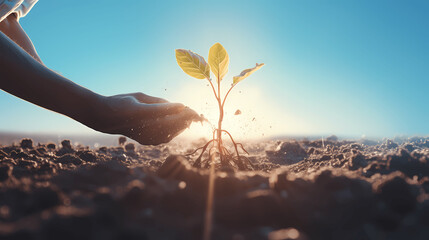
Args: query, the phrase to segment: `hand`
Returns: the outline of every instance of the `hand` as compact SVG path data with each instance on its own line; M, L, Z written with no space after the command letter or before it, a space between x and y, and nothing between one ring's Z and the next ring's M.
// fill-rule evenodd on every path
M169 142L191 124L192 121L201 121L200 117L196 112L180 103L170 103L163 99L150 96L140 93L134 93L104 97L100 100L101 106L96 108L97 116L91 124L85 124L95 129L104 133L117 134L121 134L131 138L144 145L156 145Z

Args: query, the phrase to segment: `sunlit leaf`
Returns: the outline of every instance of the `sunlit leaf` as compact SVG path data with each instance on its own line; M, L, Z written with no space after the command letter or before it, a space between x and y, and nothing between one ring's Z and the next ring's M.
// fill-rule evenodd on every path
M189 50L181 49L176 49L176 58L177 62L184 72L193 77L199 79L206 79L204 78L210 79L210 67L204 59L203 57Z
M241 75L235 76L233 78L233 84L236 84L246 78L259 69L265 64L263 63L259 64L257 63L255 67L248 69L243 70L240 74Z
M210 64L211 70L218 79L219 83L221 81L228 71L229 59L228 53L225 49L220 43L216 43L210 48L209 52L208 63Z

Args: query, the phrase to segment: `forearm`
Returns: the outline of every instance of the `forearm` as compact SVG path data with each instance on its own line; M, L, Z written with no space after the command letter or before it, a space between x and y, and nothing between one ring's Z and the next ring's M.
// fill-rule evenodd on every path
M0 89L25 100L40 106L68 116L80 122L88 122L88 119L93 119L92 115L97 104L103 97L83 87L78 85L45 67L37 61L0 31Z

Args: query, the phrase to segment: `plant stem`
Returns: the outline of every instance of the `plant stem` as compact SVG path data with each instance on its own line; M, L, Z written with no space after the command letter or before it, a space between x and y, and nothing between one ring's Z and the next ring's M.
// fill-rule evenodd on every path
M209 82L211 86L216 99L218 100L220 97L217 96L214 86L211 79L208 79Z
M218 128L218 132L217 136L218 140L218 148L220 156L220 160L222 164L223 160L223 156L222 141L222 123L224 115L223 106L221 99L220 85L219 74L218 77L218 97L217 97L219 108L220 116L219 114Z
M222 104L222 109L224 107L226 100L229 94L233 88L236 84L235 84L231 85L231 86L224 98ZM220 96L219 97L220 99Z

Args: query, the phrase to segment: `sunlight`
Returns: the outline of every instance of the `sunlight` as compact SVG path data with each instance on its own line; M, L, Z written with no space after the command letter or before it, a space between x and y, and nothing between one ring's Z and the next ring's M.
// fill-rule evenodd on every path
M287 115L287 110L290 104L284 104L273 102L255 86L242 84L238 84L229 95L225 105L225 113L222 128L230 132L235 139L247 140L271 137L276 136L279 132L289 134L303 134L308 133L310 129L308 125L303 121L299 120ZM203 115L209 120L210 124L206 123L202 125L199 123L193 123L190 128L180 135L181 137L198 138L204 137L208 138L212 135L213 129L217 127L219 115L219 108L207 80L195 80L191 79L179 89L174 97L179 102L181 102ZM223 96L229 87L230 81L226 80L221 83L221 95ZM235 115L236 111L240 110L241 114Z

